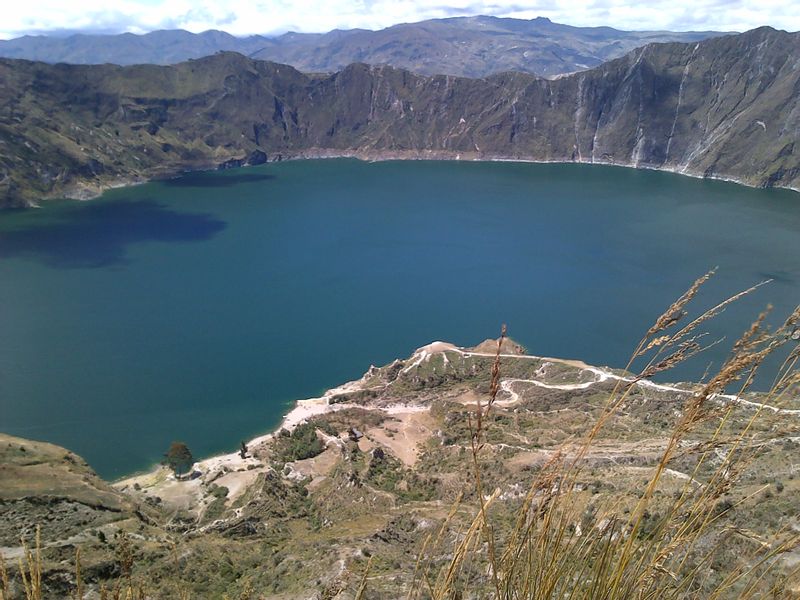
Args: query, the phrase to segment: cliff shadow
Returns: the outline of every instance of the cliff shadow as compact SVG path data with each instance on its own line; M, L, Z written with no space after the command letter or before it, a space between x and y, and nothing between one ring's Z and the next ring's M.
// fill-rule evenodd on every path
M165 242L172 243L201 242L211 239L228 225L212 214L176 212L151 199L137 200L121 200L91 203L69 209L52 220L44 221L50 215L41 215L42 223L33 222L24 228L0 231L0 259L17 258L32 259L54 268L66 269L77 268L99 268L123 265L128 262L128 249L131 245L146 242Z
M222 171L196 172L190 172L173 179L168 179L161 181L166 187L183 188L192 187L203 188L214 188L231 187L242 184L257 183L275 179L275 175L260 173L231 173L224 170Z

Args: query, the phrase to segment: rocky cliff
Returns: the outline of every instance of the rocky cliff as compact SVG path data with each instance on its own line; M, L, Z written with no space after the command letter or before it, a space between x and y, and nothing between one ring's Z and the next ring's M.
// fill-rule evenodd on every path
M305 75L290 67L225 53L172 66L54 65L15 60L0 60L0 203L18 207L60 194L89 196L112 184L174 174L189 169L233 166L291 157L345 155L369 158L416 158L513 159L602 163L670 170L696 176L728 178L753 186L800 187L800 101L800 36L766 28L690 44L653 44L588 71L550 81L522 73L506 73L482 79L417 75L401 69L354 64L330 76Z

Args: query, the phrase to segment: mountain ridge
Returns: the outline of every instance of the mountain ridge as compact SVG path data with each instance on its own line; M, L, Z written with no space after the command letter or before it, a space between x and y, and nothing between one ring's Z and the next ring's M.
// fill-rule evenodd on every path
M222 51L235 51L250 57L292 65L302 71L335 72L352 63L389 64L425 75L448 74L472 77L483 77L495 72L510 70L529 72L548 77L589 68L650 42L667 41L695 41L722 34L715 32L624 31L608 27L577 27L555 23L545 18L527 20L481 16L434 19L413 23L402 23L376 31L363 29L335 30L324 33L288 33L273 37L255 35L239 38L218 29L195 34L182 30L160 30L140 35L128 33L111 35L75 34L68 36L28 36L0 42L0 56L77 64L172 64Z
M332 75L306 75L289 66L255 60L230 52L170 66L75 66L0 59L0 79L7 83L0 94L0 128L5 142L0 148L0 190L5 206L23 206L54 195L92 196L112 185L178 174L187 170L239 166L296 157L353 156L369 159L406 158L498 159L609 164L667 170L695 176L728 179L754 186L800 189L800 160L795 142L800 136L800 36L767 28L690 44L652 44L591 70L550 80L523 73L503 73L480 79L439 76L424 77L395 67L354 64Z

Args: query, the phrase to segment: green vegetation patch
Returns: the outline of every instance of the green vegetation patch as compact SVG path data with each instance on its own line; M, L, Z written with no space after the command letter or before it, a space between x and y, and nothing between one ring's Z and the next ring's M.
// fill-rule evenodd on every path
M281 429L275 439L274 443L275 451L274 458L276 462L283 463L312 458L322 453L326 449L326 444L317 434L317 428L331 435L336 435L336 430L326 421L314 419L300 424L290 432L285 429Z
M405 468L399 460L386 453L381 448L376 448L372 452L364 478L366 482L381 490L395 494L401 501L425 501L433 499L436 495L438 484L436 479Z

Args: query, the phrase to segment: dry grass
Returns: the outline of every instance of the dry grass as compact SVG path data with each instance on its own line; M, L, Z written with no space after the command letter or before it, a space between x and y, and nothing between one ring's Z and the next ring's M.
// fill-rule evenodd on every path
M713 271L700 278L656 320L634 352L628 368L638 359L646 361L634 383L618 382L601 415L576 451L556 453L535 477L511 529L498 536L489 508L498 491L485 498L480 475L480 457L486 412L492 408L499 386L500 348L493 367L490 397L485 406L478 402L472 427L472 461L479 507L470 528L457 534L458 541L447 564L435 570L432 559L422 559L427 569L408 598L458 599L469 596L503 599L601 599L606 600L684 598L789 598L783 586L796 572L776 576L780 556L800 546L800 534L784 529L765 536L721 523L728 508L720 509L722 496L734 489L756 454L752 425L762 416L763 406L742 422L733 423L738 397L748 390L765 359L790 342L800 319L799 308L774 332L765 327L766 311L736 341L723 367L687 399L673 425L669 440L633 507L620 498L608 498L588 515L578 485L586 455L604 426L626 401L635 382L680 364L703 350L698 328L758 285L722 302L678 329L677 325L689 314L686 308ZM659 501L659 520L654 524L649 520L664 473L678 457L685 457L690 433L695 466L679 493L672 494L665 508L663 497ZM780 368L764 403L777 407L798 384L798 348L793 348ZM713 559L735 538L746 541L751 550L729 564L724 574L709 569ZM724 450L724 460L697 485L714 451ZM446 554L446 548L427 543L422 552L430 556ZM735 396L724 394L732 386L737 386Z
M43 565L40 529L37 525L34 548L29 548L25 539L21 539L23 555L18 561L17 569L24 600L40 600L53 594L47 595L43 584ZM127 536L123 535L118 550L118 558L123 575L110 588L103 584L99 587L100 600L145 600L151 598L147 593L143 584L134 582L131 576L131 570L133 566L133 553ZM69 600L82 600L86 597L84 580L82 572L80 546L75 551L74 565L75 579L75 588L69 595ZM18 596L14 595L5 561L0 556L0 600L13 600ZM189 594L181 591L179 598L188 600Z
M35 547L32 551L22 539L23 557L19 559L18 570L24 592L24 596L26 600L40 600L43 592L42 583L41 535L40 534L40 529L37 525L35 541ZM8 578L4 563L2 569L3 590L0 593L0 599L11 598Z

